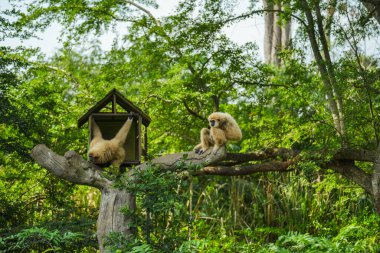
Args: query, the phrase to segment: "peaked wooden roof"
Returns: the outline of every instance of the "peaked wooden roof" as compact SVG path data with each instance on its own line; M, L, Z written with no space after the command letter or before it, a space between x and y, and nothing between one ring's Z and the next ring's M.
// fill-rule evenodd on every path
M97 104L88 110L86 114L85 114L79 119L78 120L78 127L80 127L87 122L91 114L99 112L102 109L108 104L112 101L112 113L116 113L116 103L118 104L124 109L131 112L140 114L142 118L142 123L146 126L150 125L151 120L149 116L127 99L118 91L114 88L101 100L97 102Z

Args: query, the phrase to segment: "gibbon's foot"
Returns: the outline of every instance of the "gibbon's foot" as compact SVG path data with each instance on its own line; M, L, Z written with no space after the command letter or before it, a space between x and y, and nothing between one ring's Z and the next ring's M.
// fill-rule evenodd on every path
M199 144L193 148L193 151L197 154L199 154L199 152L202 148L202 146L203 145Z
M209 148L205 149L201 148L203 149L199 149L199 150L195 152L200 155L201 155L205 153L208 149Z
M200 155L204 153L205 151L203 149L199 148L198 149L194 149L194 151L195 153Z

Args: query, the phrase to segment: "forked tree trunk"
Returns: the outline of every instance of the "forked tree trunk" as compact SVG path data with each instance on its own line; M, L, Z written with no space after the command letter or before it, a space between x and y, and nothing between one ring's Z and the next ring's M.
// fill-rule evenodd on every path
M131 222L131 218L123 214L120 210L122 207L126 207L133 211L136 208L135 197L124 190L120 190L113 187L113 182L102 176L102 170L98 167L86 161L80 156L73 151L69 151L63 156L58 155L44 145L37 145L32 151L31 155L40 165L59 178L69 181L76 184L86 185L94 187L101 191L101 198L99 214L97 222L97 234L100 252L105 252L104 241L109 232L120 232L127 237L132 236L134 229L130 226Z

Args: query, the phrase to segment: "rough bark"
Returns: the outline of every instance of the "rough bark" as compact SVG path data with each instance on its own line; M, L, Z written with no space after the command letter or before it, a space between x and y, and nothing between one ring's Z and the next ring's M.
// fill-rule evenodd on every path
M194 151L190 152L185 152L170 154L165 155L154 159L149 162L146 162L135 168L137 169L142 170L148 168L152 164L159 167L163 170L170 170L175 171L181 164L192 165L207 166L218 162L223 160L226 156L226 151L224 147L221 147L216 154L212 154L212 148L208 149L206 152L201 155L195 153Z
M205 167L197 171L192 175L197 176L210 175L231 176L237 176L248 175L259 172L264 172L279 171L281 172L290 171L290 166L296 162L296 160L289 160L291 161L280 162L276 161L264 163L230 167L231 166L213 166Z
M361 169L357 166L355 164L353 160L332 160L325 166L323 167L332 169L336 172L342 175L348 179L354 182L364 189L366 191L371 194L373 193L372 187L371 184L371 175L366 173Z
M265 27L264 34L264 58L266 63L271 63L272 47L273 32L274 20L274 13L272 12L265 12L264 15L264 23ZM263 8L268 10L273 8L273 4L271 3L267 0L263 0Z
M298 155L300 153L296 150L289 149L283 148L268 148L259 151L248 153L227 153L225 159L223 160L227 161L222 163L224 165L228 164L236 163L238 164L251 161L259 161L271 159L279 158L283 160L287 160L292 158ZM218 163L218 165L221 164L221 163Z
M73 151L66 152L64 156L60 156L51 150L43 144L41 144L34 147L31 154L32 158L40 165L45 168L50 172L60 178L76 184L86 185L94 187L99 189L108 188L112 186L112 181L107 179L102 176L102 170L95 165L87 162L80 156Z
M371 183L372 189L372 193L374 197L374 200L375 208L378 214L380 214L380 154L374 162L372 178Z
M332 159L337 160L352 160L356 161L373 162L377 159L379 155L377 151L373 150L357 149L345 148L341 148L343 149L338 150Z
M120 209L127 207L132 211L136 209L136 203L134 195L128 193L127 191L114 188L103 188L101 191L101 200L99 210L99 214L97 222L97 233L100 252L106 252L103 244L105 237L111 232L117 232L121 233L127 237L127 238L135 234L136 230L133 226L131 226L133 217L130 217L121 213Z

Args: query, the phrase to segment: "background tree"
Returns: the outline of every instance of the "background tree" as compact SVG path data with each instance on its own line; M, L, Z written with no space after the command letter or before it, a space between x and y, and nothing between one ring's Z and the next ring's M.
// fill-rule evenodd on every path
M285 20L280 18L285 16L280 14L287 11L285 2L283 7L281 2L274 3L273 1L263 0L264 18L265 25L264 44L264 55L265 63L272 64L279 66L281 62L280 54L282 50L285 50L289 45L291 33L291 20Z

